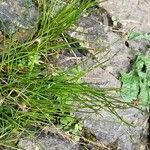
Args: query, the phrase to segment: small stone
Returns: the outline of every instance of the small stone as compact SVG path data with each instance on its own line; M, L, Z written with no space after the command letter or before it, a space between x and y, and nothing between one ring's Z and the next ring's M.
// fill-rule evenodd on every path
M32 139L32 141L28 139L21 139L18 144L18 147L24 150L45 150L45 148L44 146L41 142L37 141L33 141Z

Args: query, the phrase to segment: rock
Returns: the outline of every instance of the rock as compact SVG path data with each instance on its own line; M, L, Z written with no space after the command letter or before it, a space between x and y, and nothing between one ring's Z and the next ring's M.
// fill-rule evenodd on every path
M56 135L50 135L52 134L47 135L43 134L35 140L23 139L20 140L18 144L18 147L23 149L24 150L63 150L61 149L66 150L77 150L79 149L79 145L75 143L72 143Z
M13 36L11 35L16 34L15 37L18 40L24 40L30 35L29 33L29 29L31 32L35 26L35 25L37 22L38 12L37 8L35 4L32 0L2 0L4 1L0 1L0 31L4 33L4 34L8 36Z
M145 126L146 127L147 120L145 116L141 114L138 110L132 108L130 109L118 111L119 115L123 117L124 117L124 119L133 125L135 125L133 127L128 125L124 123L119 121L116 117L109 113L105 111L101 111L100 114L100 115L91 114L93 115L89 114L82 115L84 122L85 127L87 127L92 133L96 135L97 139L98 139L105 144L108 145L111 143L112 143L116 142L118 146L116 146L122 150L133 150L137 147L140 142L141 144L141 138L144 146L145 144L146 146L146 137L147 135L145 133L146 130ZM143 129L145 129L145 131L143 133Z
M149 32L150 28L149 19L150 9L149 11L150 2L143 1L139 1L140 5L136 5L138 0L128 0L124 1L112 0L108 0L107 2L100 4L106 11L108 15L104 15L104 19L101 19L100 15L103 15L98 12L85 15L83 17L79 22L75 31L69 33L71 36L81 40L81 44L86 47L90 49L90 51L95 57L97 61L90 59L85 64L85 68L91 67L92 65L97 63L102 64L97 68L88 73L84 80L89 83L92 83L99 86L103 88L114 87L118 88L121 85L118 79L120 71L128 71L131 66L131 62L136 54L135 48L145 53L144 52L150 43L147 41L129 41L129 46L124 42L127 40L124 34L134 27L134 31ZM118 114L127 121L134 126L130 126L120 121L113 115L105 111L101 111L96 114L81 114L76 116L80 116L84 121L84 126L88 128L98 139L108 145L112 145L113 143L117 143L117 149L124 150L141 150L146 149L146 139L148 132L148 127L147 123L148 117L139 110L134 108L129 108L127 109L117 110ZM113 25L109 23L111 17L113 21L113 17L123 26L115 31L114 30L114 26L115 22L113 22Z
M111 88L115 87L116 88L120 88L120 82L111 74L103 69L99 67L100 68L96 68L89 72L89 74L88 72L84 78L84 80L86 83L95 84L100 87L103 88L103 87L106 88Z
M43 136L39 138L39 141L43 143L45 146L45 150L78 150L79 146L78 144L69 142L69 141L62 139L58 136L54 135L56 136L46 135L48 136Z
M102 63L103 68L104 68L116 77L117 77L120 71L127 71L129 67L130 63L130 60L133 56L128 47L126 47L124 39L116 32L114 32L110 29L114 26L108 22L110 22L110 16L109 12L106 11L104 17L102 19L106 21L101 22L101 11L98 11L103 8L99 8L99 9L93 13L89 13L89 14L82 17L77 25L77 27L74 32L69 32L70 36L79 39L77 40L81 40L81 45L87 48L89 48L91 54L96 58L97 62ZM112 26L107 26L107 25L111 25ZM109 16L109 18L106 17Z
M127 0L123 1L113 0L107 0L109 1L100 4L100 6L108 10L112 17L116 18L116 21L120 22L122 24L124 32L140 32L149 33L150 29L150 11L149 7L150 5L150 1L144 0L145 1L135 0ZM133 53L136 53L138 49L140 52L145 54L150 44L150 42L145 40L139 40L135 41L129 41L129 45L132 50Z
M146 0L142 1L138 0L124 0L126 1L120 0L121 1L115 0L109 0L105 2L100 4L100 6L104 7L107 10L109 10L109 13L116 18L116 20L120 22L123 26L123 28L128 30L131 29L132 29L143 32L149 32L150 30L150 11L149 7L150 5L150 1Z
M27 150L45 150L45 148L43 144L36 140L37 141L26 139L20 139L19 144L18 142L18 146L20 149Z

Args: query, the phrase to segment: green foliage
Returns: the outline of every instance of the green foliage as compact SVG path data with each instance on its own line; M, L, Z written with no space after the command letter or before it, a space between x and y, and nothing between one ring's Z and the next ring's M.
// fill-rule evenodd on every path
M63 128L65 130L72 134L77 135L81 135L83 128L83 124L77 120L75 116L73 115L68 116L62 117L60 121L61 125Z
M129 101L129 102L133 100L136 100L139 92L139 77L135 75L136 74L132 71L129 73L122 73L121 76L122 87L121 90L121 94L124 100Z
M133 69L128 73L122 73L121 76L122 87L121 88L121 94L124 100L129 102L135 100L140 100L141 107L144 109L150 106L150 58L149 56L145 56L142 55L138 56L133 66Z
M0 52L0 148L9 147L7 148L16 149L16 144L21 136L33 136L40 130L42 130L43 125L46 123L56 122L59 118L63 127L78 135L83 126L76 122L74 116L68 116L73 112L85 108L90 108L95 112L103 108L115 114L115 109L118 105L117 101L113 101L110 96L107 96L107 90L95 88L81 82L80 78L84 75L83 70L79 67L64 71L58 70L54 68L54 70L49 69L49 54L56 53L64 49L69 49L68 42L64 41L61 36L79 17L83 11L94 4L94 2L84 1L80 4L78 0L64 1L63 6L55 11L56 4L49 0L45 0L41 1L36 1L40 8L38 9L43 11L39 25L28 40L23 43L18 43L12 39L3 43L3 47ZM72 123L75 126L72 128Z
M131 32L128 39L131 40L139 40L143 39L148 40L150 41L150 33L134 32Z

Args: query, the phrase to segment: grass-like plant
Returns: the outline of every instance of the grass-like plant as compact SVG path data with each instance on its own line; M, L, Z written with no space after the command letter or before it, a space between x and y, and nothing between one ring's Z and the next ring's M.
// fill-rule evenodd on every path
M107 95L107 89L99 89L78 81L84 75L80 72L72 70L62 71L54 68L49 70L48 54L57 53L64 49L69 49L68 43L61 38L63 33L76 21L84 10L94 5L95 2L91 1L67 0L62 1L62 6L58 5L55 0L41 0L43 1L36 1L39 9L39 22L33 34L26 42L20 44L12 39L9 39L9 43L5 40L3 47L0 52L0 147L3 148L5 147L15 149L16 144L21 137L31 135L37 133L45 123L55 123L57 119L65 117L74 111L78 111L84 108L89 108L95 111L95 112L101 109L105 109L117 115L115 109L119 103L116 100Z

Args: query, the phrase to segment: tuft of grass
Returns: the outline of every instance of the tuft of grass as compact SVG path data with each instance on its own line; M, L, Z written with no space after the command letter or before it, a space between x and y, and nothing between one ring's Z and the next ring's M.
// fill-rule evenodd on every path
M111 98L108 94L108 89L99 89L95 87L92 87L87 84L83 83L79 80L83 75L81 72L72 70L62 71L54 68L49 70L48 54L53 53L58 53L67 48L69 49L68 42L63 40L62 35L79 18L83 11L95 4L96 2L90 1L66 0L62 1L62 5L59 9L55 0L44 0L40 1L36 1L39 11L39 22L34 32L26 42L22 43L17 42L12 39L5 39L3 46L0 52L0 148L6 148L17 149L16 145L19 139L24 136L32 136L42 129L42 126L46 123L59 123L59 119L69 116L73 111L80 111L80 109L89 108L96 112L102 109L105 109L117 115L115 110L121 102Z

